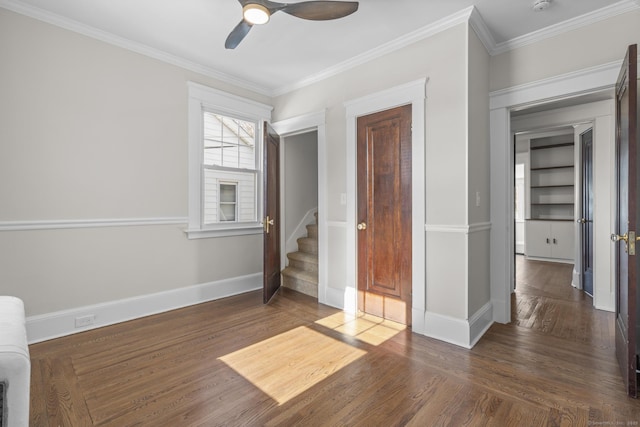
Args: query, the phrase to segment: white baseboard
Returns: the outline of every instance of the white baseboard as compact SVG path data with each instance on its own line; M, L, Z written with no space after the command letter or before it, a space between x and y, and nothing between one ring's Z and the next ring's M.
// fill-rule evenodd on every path
M180 288L162 292L66 310L28 317L26 323L28 340L31 344L126 321L222 298L255 290L262 289L262 273L254 274ZM88 326L75 328L75 318L92 315L96 317L94 323Z
M494 322L493 317L493 307L492 302L488 302L468 320L463 320L427 311L424 314L424 335L459 346L470 349L477 343Z
M349 307L345 307L345 291L336 289L331 287L327 287L326 290L325 297L325 301L319 301L320 303L349 312L354 310L349 310Z
M491 326L494 322L493 317L493 303L490 301L481 308L469 319L470 341L470 347L474 346Z
M492 305L493 321L496 322L505 324L511 322L511 314L507 307L506 301L502 300L498 300L492 299Z
M574 264L574 260L555 258L547 258L541 257L529 256L525 254L526 259L529 260L538 261L551 262L567 264Z
M423 335L426 335L425 316L424 309L412 308L412 323L411 328L413 332Z
M466 348L471 348L470 344L469 325L467 321L427 311L424 314L425 335L429 337L433 338L453 344Z
M574 268L572 272L572 282L571 284L574 288L582 290L581 272L580 272Z

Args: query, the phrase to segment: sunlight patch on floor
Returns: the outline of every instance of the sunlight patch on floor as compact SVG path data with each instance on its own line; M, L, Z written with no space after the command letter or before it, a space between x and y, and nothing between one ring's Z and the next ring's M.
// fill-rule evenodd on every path
M356 315L340 312L316 321L315 323L342 333L356 338L368 344L376 346L381 344L394 336L400 332L406 329L406 325L363 313Z
M276 401L281 405L287 402L344 367L366 354L366 351L351 346L305 327L302 326L221 357L219 359Z

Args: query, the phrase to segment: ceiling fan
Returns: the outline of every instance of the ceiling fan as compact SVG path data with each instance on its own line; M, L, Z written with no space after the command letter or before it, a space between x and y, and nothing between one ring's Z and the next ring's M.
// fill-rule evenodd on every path
M249 32L253 25L258 25L267 23L271 15L279 11L283 12L296 17L308 20L331 20L341 18L349 15L355 12L358 8L359 3L351 1L310 1L295 3L280 3L267 0L238 0L243 8L243 19L231 32L227 38L225 44L225 48L230 49L236 48Z

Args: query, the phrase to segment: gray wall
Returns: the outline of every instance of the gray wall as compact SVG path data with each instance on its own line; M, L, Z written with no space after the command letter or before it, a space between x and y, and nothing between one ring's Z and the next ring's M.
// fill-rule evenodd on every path
M322 110L326 110L327 161L328 261L330 267L328 286L341 291L347 282L345 261L347 257L345 243L347 239L346 220L346 207L340 204L340 193L347 193L346 116L344 102L428 76L427 86L425 166L426 204L425 208L427 223L442 231L432 231L427 234L427 258L419 261L426 270L426 282L417 285L426 287L426 310L442 315L463 319L468 319L468 269L459 266L467 261L467 235L456 231L468 224L468 170L466 161L469 145L468 110L468 57L469 27L465 22L403 48L324 80L278 97L274 101L274 119L280 120ZM488 87L485 71L477 88L479 104L487 105ZM488 172L488 159L486 165L478 164L474 166L480 176ZM488 134L478 136L479 148L487 144ZM488 120L488 115L480 111L479 121ZM481 280L483 289L488 278L483 272ZM489 60L479 53L478 63ZM488 188L488 178L482 177L484 188ZM478 124L479 133L484 133L483 125Z
M318 141L317 131L286 137L284 147L284 191L285 213L285 237L287 241L309 210L317 208L318 204L318 157L317 153Z
M185 224L17 231L0 231L0 293L23 298L28 316L132 297L261 272L262 268L262 235L254 235L235 238L188 240L185 234L187 211L187 81L193 81L269 104L268 98L231 87L210 78L0 8L0 211L0 223L32 221L41 222L66 221L81 224L87 220L156 220L166 218L185 218Z
M567 73L622 60L629 44L640 43L640 11L636 10L585 26L530 44L491 57L490 66L490 87L491 91L507 88Z

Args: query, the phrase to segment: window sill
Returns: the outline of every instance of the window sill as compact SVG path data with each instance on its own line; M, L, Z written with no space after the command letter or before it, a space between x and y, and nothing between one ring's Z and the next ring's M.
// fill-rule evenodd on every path
M263 233L263 227L260 225L251 226L235 227L212 229L189 229L185 230L188 239L196 239L209 238L224 237L237 236L261 234Z

